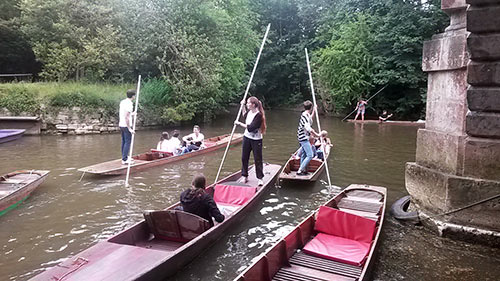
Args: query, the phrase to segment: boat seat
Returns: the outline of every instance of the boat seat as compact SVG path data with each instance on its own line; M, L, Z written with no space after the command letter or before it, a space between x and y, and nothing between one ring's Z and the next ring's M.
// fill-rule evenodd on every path
M176 210L164 210L162 211L147 211L143 213L145 219L149 228L156 238L172 241L181 242L186 242L191 240L210 228L210 225L208 221L194 214Z
M319 210L314 229L319 233L302 249L305 253L316 256L357 266L363 265L370 250L376 227L376 222L372 220L325 206L321 206Z
M255 195L257 191L257 187L241 186L231 185L217 184L214 189L214 201L219 205L241 206L251 199Z

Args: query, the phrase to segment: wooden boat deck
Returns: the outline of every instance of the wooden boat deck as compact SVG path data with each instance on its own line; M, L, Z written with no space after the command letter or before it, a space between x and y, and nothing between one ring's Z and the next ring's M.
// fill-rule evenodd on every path
M0 177L0 215L2 215L22 202L45 180L49 172L50 171L36 170L20 170L22 171L17 171L1 176Z
M323 171L325 167L324 161L317 158L313 158L308 165L308 170L309 174L305 175L297 175L298 170L300 166L300 158L298 155L300 148L292 155L285 165L279 177L280 180L310 181L316 181L320 175ZM328 159L331 148L330 146L326 146L326 150L327 152L325 157L327 161Z
M288 234L269 249L241 274L234 281L257 281L262 280L285 281L314 281L337 280L368 280L367 274L379 237L383 221L386 202L386 189L381 187L358 185L352 185L323 205L340 210L339 206L343 206L342 210L351 213L362 212L377 222L376 229L369 252L364 263L359 266L307 254L301 249L316 236L315 226L315 213L307 218ZM363 204L368 204L366 208Z
M383 121L383 122L379 120L366 120L362 121L358 119L359 120L347 119L349 120L345 120L350 123L363 124L372 124L389 125L393 125L412 126L420 126L425 127L425 120L424 122L414 121L407 121L391 120Z
M226 146L229 139L229 135L223 135L205 139L206 148L176 156L166 156L158 152L147 152L133 156L134 162L131 166L131 173L134 172L151 167L162 165L207 153ZM121 163L121 159L117 159L81 168L77 170L82 172L99 175L120 175L126 173L128 166ZM243 138L243 134L234 134L231 144L235 144L241 142Z

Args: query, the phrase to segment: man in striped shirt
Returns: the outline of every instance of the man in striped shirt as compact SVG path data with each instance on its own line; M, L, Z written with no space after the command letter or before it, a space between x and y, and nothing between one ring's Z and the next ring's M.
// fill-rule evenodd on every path
M308 100L304 102L304 110L301 116L299 121L297 133L297 137L301 147L301 162L299 170L296 175L308 175L307 166L310 161L313 157L313 152L311 144L309 140L311 135L318 137L318 135L312 127L314 110L317 109L313 105L311 101Z

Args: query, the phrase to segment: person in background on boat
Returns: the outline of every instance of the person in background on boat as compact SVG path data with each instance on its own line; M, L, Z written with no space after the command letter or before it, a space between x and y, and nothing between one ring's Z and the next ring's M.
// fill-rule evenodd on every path
M182 143L179 138L180 133L177 129L172 132L172 136L169 141L170 143L170 147L172 147L174 155L180 155L182 152Z
M386 120L393 116L393 114L387 114L389 113L385 110L384 109L382 113L379 117L379 121L382 122L388 121Z
M190 134L183 137L183 141L186 143L186 147L183 152L184 153L190 152L196 150L205 148L204 143L204 136L200 131L200 127L196 124L193 128L193 133Z
M241 100L242 112L246 122L235 121L235 125L242 126L245 130L242 145L242 174L244 183L248 182L248 168L250 153L253 151L254 162L259 186L263 185L263 180L264 175L263 170L263 161L262 152L263 134L265 134L266 128L266 124L265 113L261 102L255 97L251 97L247 99L245 108L245 100Z
M168 132L163 132L161 135L160 140L157 145L156 151L157 150L164 152L168 152L169 146L170 137Z
M132 128L133 104L133 102L136 94L135 90L131 89L126 91L127 98L126 98L120 102L119 111L119 126L121 133L122 145L121 143L122 161L122 165L130 164L128 163L130 162L134 163L132 159L128 160L128 155L130 151L131 140L132 136L135 132Z
M310 140L310 136L319 136L312 127L314 110L317 110L316 107L313 107L313 103L308 100L304 102L304 110L300 117L298 126L297 135L298 140L301 147L300 157L301 157L300 167L298 171L297 170L297 175L308 175L307 168L310 161L314 156L314 152Z
M328 133L326 130L322 130L320 134L320 138L316 138L315 141L314 146L316 150L316 157L321 160L324 160L324 152L322 147L321 146L321 139L322 137L325 145L326 146L333 146L331 142L330 138L328 138Z
M188 212L199 216L205 219L213 226L214 224L212 217L218 222L220 223L224 221L225 217L220 211L212 197L207 193L205 191L206 177L202 174L198 174L193 177L192 183L190 188L182 192L180 196L180 200L183 212Z
M360 113L361 113L361 118L363 122L364 120L364 116L367 103L367 101L366 101L361 98L360 98L358 102L356 107L357 111L357 113L354 120L356 121Z

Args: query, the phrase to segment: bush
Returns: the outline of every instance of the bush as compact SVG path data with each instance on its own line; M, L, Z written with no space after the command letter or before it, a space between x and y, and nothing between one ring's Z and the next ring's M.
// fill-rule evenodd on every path
M0 107L5 108L15 115L18 115L24 112L28 113L35 114L40 110L40 104L37 93L29 90L26 87L20 86L4 89L0 89Z

